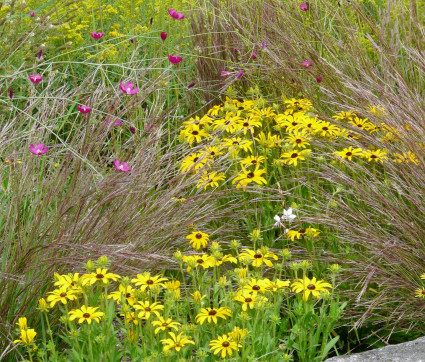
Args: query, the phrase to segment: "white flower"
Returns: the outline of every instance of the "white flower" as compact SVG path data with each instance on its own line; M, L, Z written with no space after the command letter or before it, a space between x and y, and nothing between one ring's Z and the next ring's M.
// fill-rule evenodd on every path
M274 220L277 222L273 225L276 227L283 226L281 222L281 217L280 219L279 215L275 215L274 218Z
M292 222L296 217L296 215L292 213L293 210L291 206L288 210L283 210L283 216L281 218L282 221L287 221Z

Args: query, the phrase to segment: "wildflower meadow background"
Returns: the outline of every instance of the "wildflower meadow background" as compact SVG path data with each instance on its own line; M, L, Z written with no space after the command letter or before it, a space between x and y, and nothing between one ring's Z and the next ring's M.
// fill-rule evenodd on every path
M313 0L308 2L271 0L27 0L1 1L0 5L0 361L321 361L331 356L362 351L415 338L425 333L423 319L425 292L425 189L424 176L425 2L421 0Z

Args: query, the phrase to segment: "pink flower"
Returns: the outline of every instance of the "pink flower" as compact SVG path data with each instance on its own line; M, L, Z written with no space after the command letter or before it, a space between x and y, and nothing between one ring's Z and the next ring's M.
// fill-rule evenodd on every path
M95 33L97 32L92 32L91 35L94 39L99 39L103 37L104 35L104 33L103 32Z
M89 107L84 105L82 106L78 105L77 107L79 111L83 114L87 114L87 113L91 112L92 109Z
M31 11L30 14L31 17L34 17L35 15L34 11Z
M118 159L115 159L113 163L116 169L119 171L123 172L127 172L131 171L131 168L129 168L128 163L124 162L121 165L120 162Z
M13 97L13 89L9 89L9 97L12 101Z
M254 61L257 57L257 52L255 49L255 51L251 53L251 57Z
M31 82L36 84L37 83L41 82L43 78L40 74L34 74L36 75L31 75L28 77Z
M312 63L310 61L306 60L300 64L304 67L307 68L312 66Z
M139 88L134 88L133 90L134 84L134 83L129 82L125 83L125 85L121 82L119 83L120 87L120 88L125 94L130 95L134 95L138 93L139 92Z
M264 41L263 40L261 49L264 50L266 49L266 41Z
M30 152L36 155L39 155L47 153L49 150L49 148L47 147L45 147L45 145L41 143L42 144L37 144L35 147L32 143L29 148Z
M187 87L187 89L188 89L192 88L195 84L195 82L190 83Z
M243 70L241 71L237 74L236 79L239 79L243 76L244 72Z
M177 20L180 20L185 18L185 15L181 14L183 13L179 13L174 9L169 9L168 11L171 17Z
M40 59L41 59L42 53L42 49L40 49L38 53L38 54L37 58Z
M118 119L114 124L113 126L116 127L121 126L123 124L122 120Z
M306 11L310 8L309 7L308 3L304 3L300 4L300 8L302 11Z
M168 56L169 61L173 64L177 64L182 61L182 57L169 55Z
M320 83L322 80L322 75L318 75L316 79L317 83Z
M161 32L160 37L163 41L165 41L167 37L167 33L165 32Z
M130 131L133 135L134 133L135 135L136 131L135 127L131 126L130 129Z
M226 77L230 76L232 74L228 71L222 71L221 74L221 76Z

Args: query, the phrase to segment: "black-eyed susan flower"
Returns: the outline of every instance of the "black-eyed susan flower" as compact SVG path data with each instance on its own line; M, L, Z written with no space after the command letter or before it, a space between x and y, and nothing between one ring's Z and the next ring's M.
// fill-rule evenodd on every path
M297 111L298 110L302 110L306 111L312 108L312 104L309 100L304 98L300 99L297 99L293 98L288 100L284 100L284 104L285 104L287 110Z
M111 298L117 302L117 304L120 304L122 300L126 300L128 304L132 306L136 303L137 299L134 295L134 289L129 285L125 287L124 285L120 284L119 286L119 290L110 293L107 298L111 300Z
M202 247L203 248L207 246L209 241L209 235L201 231L194 231L185 238L188 239L191 244L193 248L198 250Z
M244 293L239 292L237 296L233 299L241 303L242 309L242 310L246 312L249 309L247 308L252 309L255 307L257 295L251 294L252 293L246 294L242 294Z
M133 306L135 310L140 310L140 311L137 316L140 319L149 320L150 316L154 313L159 319L160 315L160 311L164 311L164 306L157 302L151 303L148 301L142 301L144 302L139 302Z
M326 291L326 288L332 288L332 285L322 280L319 281L314 277L310 279L306 277L303 279L298 279L292 283L291 287L293 292L297 293L303 293L303 301L307 301L310 295L310 294L318 299L321 297L321 292Z
M187 263L188 265L187 271L190 272L191 268L194 267L202 266L203 270L214 266L215 262L214 258L212 256L205 254L201 255L197 255L183 256L183 262Z
M425 298L425 289L423 288L418 288L416 289L415 290L415 297L420 298Z
M242 346L225 334L225 335L220 336L216 338L218 339L213 340L209 343L210 347L210 350L214 352L215 355L220 354L223 359L227 356L231 356L234 350L238 351L239 347L243 347Z
M245 190L246 186L253 182L258 184L261 185L266 185L267 183L266 179L261 176L266 172L264 169L260 169L256 166L255 170L242 170L235 178L232 182L232 184L237 184L237 188L241 187Z
M283 162L289 165L293 165L297 167L298 161L301 161L305 160L305 156L309 154L311 151L310 149L300 150L294 149L287 152L283 152L281 156Z
M39 299L38 303L39 305L38 309L43 312L48 312L49 308L47 302L44 298L40 298L42 299Z
M211 160L202 153L192 153L183 159L181 166L181 172L194 171L196 171L202 168Z
M56 282L53 284L56 286L65 286L71 289L76 289L81 290L81 288L79 284L80 280L80 278L79 273L76 273L72 274L72 273L64 275L60 275L56 273L55 272L55 276Z
M342 111L331 117L334 118L336 120L341 120L339 121L346 120L353 120L356 115L354 112L350 111L346 112Z
M363 153L363 149L361 148L354 148L351 146L347 148L345 148L340 151L335 151L334 154L344 159L346 159L350 161L352 160L352 157L357 156L361 157Z
M225 320L228 319L225 317L229 316L230 317L232 313L231 312L230 308L226 307L212 308L207 307L209 308L201 308L200 313L196 315L195 319L197 323L201 325L206 321L209 323L213 322L217 325L218 319L216 318L221 318Z
M195 345L194 341L190 339L190 337L183 335L183 332L182 332L176 336L174 332L170 332L168 333L171 338L166 339L162 339L161 342L164 345L163 350L165 352L170 350L173 349L177 352L181 352L180 351L184 346L188 344L192 344Z
M358 128L359 129L363 129L367 131L368 131L375 128L374 124L372 123L366 118L363 119L358 117L354 117L354 119L348 122L350 124Z
M140 290L142 291L146 291L146 289L150 289L153 287L165 287L164 282L168 280L168 278L166 278L160 275L155 276L151 276L149 272L146 272L142 274L137 274L136 277L131 280L131 282L135 284L135 286L140 286Z
M178 329L180 325L181 327L181 323L175 322L173 322L171 318L168 318L166 321L162 316L158 316L159 320L155 321L152 321L152 325L157 327L155 330L155 334L156 334L160 331L164 331L168 329L174 329L176 332Z
M248 151L252 153L252 149L251 147L253 143L252 141L243 139L239 137L235 137L233 138L229 138L222 140L224 141L222 145L222 146L227 148L229 152L243 150L247 153Z
M231 254L227 254L216 258L214 256L215 266L219 266L224 263L227 262L233 263L235 264L237 263L237 259L233 256Z
M190 144L191 146L193 142L197 142L198 143L202 141L202 139L210 137L210 136L204 129L200 128L200 125L192 124L185 127L184 131L184 135L186 142Z
M307 141L311 138L306 135L305 134L296 132L297 133L291 134L290 134L285 138L295 149L295 147L303 149L310 145L311 144Z
M254 116L248 116L248 118L246 118L240 121L241 130L242 130L244 135L246 135L247 132L251 132L249 133L253 135L255 127L261 127L262 123L261 123L260 119Z
M204 187L204 191L205 190L209 187L213 188L214 187L218 187L219 185L219 181L221 181L225 180L225 176L223 173L213 172L209 173L205 171L200 177L200 180L198 181L197 188Z
M395 153L393 154L394 158L393 161L399 163L413 163L416 165L417 165L419 161L416 156L415 154L410 151L399 154L401 153Z
M102 284L105 285L109 284L111 280L113 281L117 281L121 278L119 275L112 273L108 273L108 269L98 268L97 268L95 272L88 274L84 274L81 278L81 282L83 286L88 285L92 285L96 283Z
M273 281L267 279L267 285L266 287L268 291L274 292L278 292L279 290L283 290L288 289L290 285L290 281L288 280L283 280L277 279Z
M242 287L244 288L239 288L238 292L239 291L243 291L245 293L250 293L253 295L257 295L257 293L265 293L267 289L267 285L268 285L267 281L262 279L257 279L253 278L249 280L247 284Z
M14 340L14 344L21 343L27 346L28 346L32 343L34 339L37 334L34 329L21 329L20 332L20 338L16 340Z
M256 267L260 267L263 263L269 267L273 266L272 262L268 259L271 259L278 260L278 257L273 253L266 250L265 251L265 252L259 249L255 250L245 249L243 249L243 251L239 256L240 259L247 259L252 261L252 266Z
M256 166L264 162L265 160L266 159L262 156L248 156L241 161L241 166L245 168L245 167L252 166L252 165Z
M262 132L257 135L259 136L254 139L262 146L268 148L279 147L280 145L283 141L278 135L272 135L270 131L267 135L263 132Z
M305 229L292 230L288 230L286 234L289 239L291 239L291 241L295 241L295 237L297 239L299 239L304 236L308 236L313 238L319 236L320 232L320 230L310 227L309 227Z
M51 292L48 293L50 294L47 298L47 302L50 302L50 307L52 307L58 302L60 302L64 304L67 304L68 300L76 300L77 298L76 293L78 292L75 290L69 289L65 286L63 286Z
M248 333L248 330L246 329L241 329L240 327L236 326L235 326L232 331L228 333L228 336L232 339L237 342L241 341Z
M364 150L362 154L363 157L369 162L379 162L384 163L384 161L388 160L387 154L387 150L383 149L379 149L375 150Z
M223 153L222 149L217 146L210 146L205 148L204 153L207 157L211 157L213 158L218 156L223 155Z
M68 313L70 317L69 318L70 322L78 318L78 323L82 324L82 323L86 322L90 325L93 321L99 323L101 318L105 315L103 312L99 312L97 311L98 307L92 307L83 305L80 309L76 309L72 310Z
M316 132L322 137L333 137L338 135L340 131L340 129L338 126L330 124L330 122L322 121L317 125L316 130Z

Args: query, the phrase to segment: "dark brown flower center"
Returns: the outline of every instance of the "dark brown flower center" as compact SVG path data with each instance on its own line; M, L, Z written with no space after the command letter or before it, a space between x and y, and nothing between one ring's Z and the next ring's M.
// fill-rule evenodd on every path
M146 307L143 309L147 312L150 312L151 310L151 308L150 307Z
M126 298L130 298L131 297L131 293L127 293L126 296Z
M248 127L250 125L248 124L250 123L247 122L243 123L244 128L245 127Z
M245 298L245 302L247 303L251 303L252 302L252 298Z
M256 164L257 163L257 159L256 161L255 159L251 161L252 164Z
M364 126L361 124L356 124L357 127L362 128Z
M213 310L211 310L207 313L212 316L216 315L217 313L217 311L212 309Z
M325 126L321 128L323 129L321 130L326 131L330 129L326 126Z
M162 323L163 328L164 327L168 326L168 323L164 323L166 322Z
M293 126L299 125L298 124L298 122L294 121L290 124Z
M260 290L261 288L261 287L257 285L253 285L255 286L252 286L252 289L256 291Z
M193 160L193 162L197 162L199 159L199 157L195 157Z
M311 290L315 290L316 288L317 287L313 284L309 284L307 287L307 289Z
M298 144L302 143L302 140L300 139L296 139L295 143L296 142Z
M96 277L98 279L103 279L104 277L104 275L102 274L97 274Z
M238 145L239 145L239 142L237 141L233 141L233 143L231 144Z
M210 155L214 156L216 154L213 150L212 152L211 150Z
M254 258L258 259L263 257L262 254L258 253L254 255Z
M222 344L222 346L226 348L230 346L230 343L226 341L225 340Z
M64 292L60 294L60 297L63 298L67 296L67 293Z
M146 281L146 284L150 285L154 284L154 281L149 279L149 280Z
M372 160L373 159L378 158L377 156L373 154L374 155L371 155Z
M291 156L291 158L295 158L298 157L298 153L292 153Z
M202 234L198 233L194 236L198 239L202 239Z
M83 316L83 318L90 318L90 314L88 313L84 313Z
M299 232L300 234L304 234L306 231L306 229L300 229Z
M348 152L347 151L346 156L352 156L352 152Z
M75 284L76 283L72 282L71 281L70 286L75 286Z
M249 172L247 175L247 179L248 177L249 179L254 177L254 173L253 172Z
M201 264L205 262L204 261L203 259L199 259L198 258L197 263Z
M227 121L223 124L228 125L232 122L231 121Z
M199 132L195 130L191 132L193 133L192 134L196 136L197 134L198 136Z
M422 290L421 293L423 295L425 295L425 290Z

